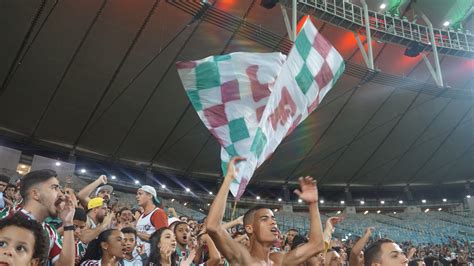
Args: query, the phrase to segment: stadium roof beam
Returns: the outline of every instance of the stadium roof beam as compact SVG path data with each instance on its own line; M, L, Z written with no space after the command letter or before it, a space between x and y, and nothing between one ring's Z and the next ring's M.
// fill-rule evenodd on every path
M427 26L416 24L405 19L386 14L382 14L375 11L368 10L368 20L369 20L371 36L382 41L407 46L415 44L421 45L423 51L431 52L433 42L430 38L430 31ZM324 0L298 0L299 8L300 12L317 16L321 20L346 29L357 32L361 32L366 31L365 22L364 9L348 1ZM449 55L470 58L474 58L474 35L470 33L440 29L433 29L436 45L439 53ZM292 0L280 0L282 5L290 6Z
M428 26L429 32L430 41L432 46L433 53L435 64L435 68L434 70L426 56L423 53L423 58L428 67L429 70L438 86L443 87L443 80L440 65L437 46L436 44L433 27L431 22L425 14L422 14L422 17L425 22Z

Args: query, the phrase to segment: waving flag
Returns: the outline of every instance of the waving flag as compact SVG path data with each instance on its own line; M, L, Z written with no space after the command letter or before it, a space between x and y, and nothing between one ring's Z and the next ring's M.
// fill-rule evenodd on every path
M231 185L231 193L239 200L254 172L276 149L283 139L295 129L318 105L344 71L343 59L331 44L322 36L308 18L304 24L287 58L282 53L233 53L226 55L208 57L201 60L176 63L178 72L187 94L202 121L222 146L221 155L223 172L226 172L226 165L230 158L239 155L248 159L238 165L239 171L238 176Z

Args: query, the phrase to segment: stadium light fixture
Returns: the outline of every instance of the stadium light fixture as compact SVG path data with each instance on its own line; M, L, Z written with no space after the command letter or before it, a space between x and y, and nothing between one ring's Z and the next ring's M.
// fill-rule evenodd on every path
M337 214L341 214L341 211L337 211Z
M397 214L396 210L395 212L394 210L393 214Z
M192 191L188 188L185 189L187 193L188 192Z
M260 196L256 196L256 199L259 200L260 200Z
M298 203L302 203L302 199L298 199Z
M377 214L380 214L382 212L379 210L377 210Z
M274 212L278 212L278 211L277 207L275 210L274 208Z
M383 2L380 6L380 9L383 10L386 8L386 4L384 3Z
M442 208L438 208L438 211L442 211Z
M182 205L187 206L188 203L186 202Z
M365 201L361 200L363 201L360 201L360 204L363 205L365 204Z
M211 191L209 191L209 195L213 195L213 192Z
M167 185L163 184L162 183L161 188L165 189L167 187L165 186Z
M426 203L426 200L424 199L421 200L422 203Z
M471 197L471 195L467 195L466 198L470 199Z
M403 200L399 200L399 204L403 204Z
M86 174L87 170L83 168L83 169L80 170L80 172L84 174L85 172Z
M171 202L174 202L176 200L173 198L172 197Z
M425 212L426 213L430 211L430 209L429 208L425 209L424 213Z
M450 25L450 21L445 21L443 24L444 27L448 27Z
M380 201L381 204L385 204L385 201L381 200L383 201Z
M56 162L55 165L57 166L61 166L61 163L60 162Z
M369 212L367 209L364 213L364 215L368 214Z
M117 178L115 177L117 176L113 175L111 177L112 180L115 180Z
M345 204L345 201L340 201L340 204Z
M442 199L443 202L447 202L447 199L445 198Z
M207 206L210 206L212 204L208 203L207 202Z
M320 200L320 204L324 204L324 200Z
M281 202L283 200L280 198L278 198L278 202Z
M139 184L140 183L139 180L135 180L135 184Z

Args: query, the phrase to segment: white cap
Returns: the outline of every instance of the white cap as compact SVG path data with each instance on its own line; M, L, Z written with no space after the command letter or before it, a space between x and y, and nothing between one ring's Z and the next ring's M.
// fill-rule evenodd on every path
M161 203L157 196L156 190L152 186L146 185L144 185L140 187L139 190L143 190L143 191L148 193L152 195L153 196L153 200L154 204L158 206Z

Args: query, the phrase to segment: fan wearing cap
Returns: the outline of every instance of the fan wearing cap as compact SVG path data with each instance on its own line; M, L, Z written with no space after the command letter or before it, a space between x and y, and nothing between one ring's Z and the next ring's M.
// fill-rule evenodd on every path
M87 244L91 241L97 238L101 232L109 228L111 224L113 215L108 213L107 206L103 198L97 197L89 200L88 204L87 223L87 229L83 230L80 236L80 240L84 243Z
M138 237L137 242L138 245L144 244L145 251L148 256L150 252L150 245L148 242L151 234L160 228L168 226L168 218L164 210L156 206L160 206L160 201L157 196L156 190L152 186L144 185L137 190L136 198L138 205L144 209L143 214L139 218L136 224L136 228Z
M103 198L106 203L108 203L111 197L112 191L113 193L113 188L111 185L107 185L107 178L105 175L101 175L93 182L84 187L81 191L78 192L77 196L84 208L88 207L88 203L91 199L89 196L93 193L94 189L95 191L94 197L98 197Z

